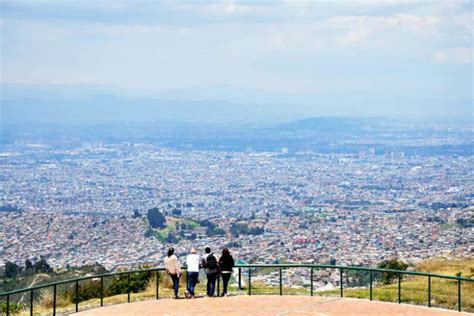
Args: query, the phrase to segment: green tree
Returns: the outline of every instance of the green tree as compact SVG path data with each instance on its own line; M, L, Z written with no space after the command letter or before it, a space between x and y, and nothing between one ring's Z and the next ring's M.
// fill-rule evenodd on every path
M5 262L4 273L6 278L13 278L17 276L17 275L21 273L22 269L20 266L13 262L7 261Z
M235 237L239 237L239 235L259 235L264 233L264 231L263 227L254 227L250 228L247 224L241 223L232 223L230 229L231 234Z
M158 208L153 208L148 210L147 217L151 227L154 228L165 228L166 226L166 218Z
M178 240L175 235L176 234L174 234L171 232L169 232L166 240L168 244L169 243L174 243L178 242Z
M40 260L37 261L33 266L35 272L44 273L49 273L53 272L53 270L48 263L45 257L41 256L40 255Z
M132 218L135 218L133 219L141 217L141 215L138 209L134 209L133 211Z
M151 237L155 235L153 230L150 228L149 227L145 233L144 232L144 237L147 238Z
M208 237L220 235L225 235L225 231L221 228L218 227L214 228L207 228L206 234Z
M30 274L34 273L34 267L32 263L29 259L26 259L25 262L25 271L24 269L25 274Z
M378 264L378 268L384 269L395 270L399 270L404 271L408 268L408 264L405 263L396 259L391 259L393 260L385 260ZM381 275L381 280L383 284L388 284L392 283L394 279L398 277L399 274L395 272L382 272Z
M201 221L200 220L199 224L204 227L210 228L212 229L216 227L216 225L210 221L206 219Z

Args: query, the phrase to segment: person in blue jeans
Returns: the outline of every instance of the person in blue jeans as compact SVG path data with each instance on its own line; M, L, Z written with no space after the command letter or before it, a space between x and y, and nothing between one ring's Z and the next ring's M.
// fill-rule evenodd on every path
M167 256L165 259L165 266L167 274L170 276L173 283L174 297L175 299L179 298L178 294L180 277L181 277L181 269L179 261L177 257L174 253L174 248L170 247L168 251Z
M213 253L211 253L211 249L207 246L205 249L205 254L201 262L202 266L206 269L207 283L207 294L209 297L213 297L214 295L215 290L215 286L218 274L219 268L217 260Z
M200 260L200 256L196 253L196 249L192 248L189 255L188 255L186 259L187 271L187 292L185 292L186 299L187 298L194 298L195 294L194 290L198 280L199 272Z

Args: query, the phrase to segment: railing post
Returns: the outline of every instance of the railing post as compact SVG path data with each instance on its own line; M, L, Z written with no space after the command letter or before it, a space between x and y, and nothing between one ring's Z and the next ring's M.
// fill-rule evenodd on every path
M101 282L100 287L100 305L102 308L103 304L104 290L103 286L104 288L103 276L101 276L100 281Z
M370 295L369 293L370 297L370 301L374 300L373 299L373 272L371 269L369 272L369 280L370 278L369 282L371 283L369 283Z
M159 270L156 270L156 299L159 299L159 283L160 275Z
M9 316L10 314L10 297L8 294L6 297L6 315Z
M400 305L401 301L401 275L399 272L398 277L398 302Z
M251 295L251 268L249 268L248 271L248 295Z
M313 292L314 288L313 284L314 280L313 282L314 275L313 277L314 272L314 268L312 267L311 266L310 275L310 295L313 296Z
M340 297L343 297L343 270L344 269L340 268Z
M128 272L127 277L127 300L129 304L130 302L130 282L131 274L132 273Z
M428 307L431 307L431 276L428 276Z
M79 298L79 283L76 279L75 286L75 311L78 312Z
M239 266L238 271L238 287L240 291L242 288L242 282L241 284L242 278L242 270Z
M33 316L34 306L34 295L33 290L30 290L30 315Z
M282 269L280 266L279 271L279 294L281 295L283 294L282 287Z
M458 311L460 312L462 311L461 300L461 279L458 279L458 305L457 303L458 307Z
M56 314L56 295L57 289L56 284L54 284L53 289L53 316L57 315Z

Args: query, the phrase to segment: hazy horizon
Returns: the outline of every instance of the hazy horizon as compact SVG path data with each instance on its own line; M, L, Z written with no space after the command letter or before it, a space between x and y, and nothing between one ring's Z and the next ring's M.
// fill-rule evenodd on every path
M122 121L127 122L149 122L158 121L169 122L176 121L253 123L260 122L272 123L301 121L305 119L325 117L335 118L374 119L389 119L419 121L472 122L472 109L468 107L459 108L457 113L443 113L434 111L424 112L420 106L417 113L400 113L397 109L397 105L381 107L380 111L365 112L356 109L364 104L353 104L341 103L333 106L331 102L314 106L303 104L295 104L291 105L275 103L246 103L223 99L175 98L169 95L143 96L137 96L108 89L98 89L92 86L78 85L50 86L22 85L4 85L0 87L2 91L0 119L3 123L12 122L22 122L26 121L51 123L64 122L89 123ZM460 115L460 111L465 111L464 115Z
M293 2L207 1L198 3L165 1L151 2L119 1L111 2L2 1L0 22L1 38L1 118L2 122L36 116L61 106L63 114L45 118L54 121L67 120L78 113L86 119L96 120L94 113L80 110L89 106L111 108L112 120L134 116L135 108L143 110L142 117L160 117L155 113L166 109L166 120L181 120L180 116L200 104L199 115L210 120L288 121L317 116L472 119L473 114L472 49L472 3L465 1L419 3L415 1L391 2L317 2L305 1ZM114 100L117 104L118 114L113 112Z

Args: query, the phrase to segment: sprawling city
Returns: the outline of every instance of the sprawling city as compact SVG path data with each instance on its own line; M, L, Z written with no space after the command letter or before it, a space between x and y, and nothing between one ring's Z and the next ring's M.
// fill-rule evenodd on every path
M279 0L265 1L243 0L116 0L112 1L0 0L0 316L47 315L105 315L192 316L359 315L454 315L474 311L474 191L473 0L429 1L405 0Z
M39 141L29 136L3 148L1 157L2 171L2 257L18 263L45 255L54 267L77 266L98 263L109 269L146 263L161 264L168 246L173 244L183 259L191 247L202 249L209 245L218 249L228 246L237 258L252 263L302 262L374 265L391 257L414 263L422 259L443 255L470 256L474 250L474 209L473 156L466 153L447 155L437 153L409 154L402 151L379 152L375 149L383 136L373 132L375 145L367 144L353 152L338 152L342 144L331 153L322 153L315 150L294 151L283 142L279 150L210 151L197 148L183 150L147 143L84 141L79 147L48 144L43 138ZM444 141L446 146L468 144L469 139L438 131L439 136L425 139L424 147ZM151 228L146 212L157 207L167 218L166 229L156 230ZM411 136L397 140L403 145Z

